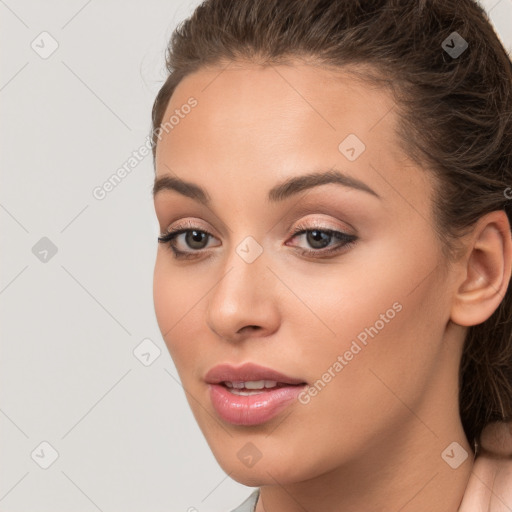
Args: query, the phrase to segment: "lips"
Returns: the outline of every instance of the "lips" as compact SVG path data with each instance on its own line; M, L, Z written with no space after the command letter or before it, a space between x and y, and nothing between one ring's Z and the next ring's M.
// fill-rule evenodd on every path
M296 378L290 377L272 369L264 367L251 363L247 363L237 368L228 364L222 364L214 367L208 371L205 377L205 381L210 384L217 384L225 382L269 381L274 381L279 384L292 385L305 384L304 380Z
M269 421L295 402L297 397L307 384L303 380L285 375L275 370L250 363L247 363L239 367L234 367L228 364L224 364L214 367L206 373L205 380L209 387L210 399L215 410L222 420L235 425L257 425Z

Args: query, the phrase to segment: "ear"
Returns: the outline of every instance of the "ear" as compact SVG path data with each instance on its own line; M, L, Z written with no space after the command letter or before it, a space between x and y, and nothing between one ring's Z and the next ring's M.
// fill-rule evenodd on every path
M464 256L460 261L461 268L460 281L452 304L451 319L454 323L463 326L471 326L481 324L491 316L504 298L511 277L512 257L512 241L509 220L504 210L491 212L480 218L475 225L472 233L468 235L468 246Z

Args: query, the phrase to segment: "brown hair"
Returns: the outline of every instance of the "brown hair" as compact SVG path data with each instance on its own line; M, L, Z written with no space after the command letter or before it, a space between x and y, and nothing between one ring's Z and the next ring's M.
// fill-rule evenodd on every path
M395 98L399 115L399 139L405 151L412 159L433 171L437 177L434 204L437 233L448 258L454 257L457 238L487 212L504 209L512 225L512 202L507 191L512 187L512 63L482 8L474 0L371 0L206 0L197 7L191 17L180 24L173 33L167 49L166 63L169 76L156 97L152 112L152 139L154 160L158 138L155 132L161 125L166 108L175 88L184 77L200 68L238 60L245 60L271 65L301 59L330 67L346 69L364 79L390 89ZM510 287L493 316L483 323L468 329L459 373L459 400L461 420L468 440L477 452L481 430L489 421L512 420L512 293ZM453 32L468 42L468 47L459 55L450 55L448 50L456 45Z

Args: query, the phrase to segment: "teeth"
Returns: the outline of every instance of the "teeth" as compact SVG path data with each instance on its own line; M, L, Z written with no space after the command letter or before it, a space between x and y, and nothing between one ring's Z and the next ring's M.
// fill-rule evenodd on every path
M243 391L239 389L232 388L230 391L231 393L236 395L247 396L264 393L263 391L259 390Z
M232 388L242 390L240 389L256 390L260 390L266 388L273 388L277 386L277 382L268 380L262 380L258 381L234 381L232 382L226 381L225 384L228 388Z
M265 384L269 383L273 383L270 381L261 380L259 381L249 381L245 382L245 388L248 389L262 389L266 387L273 387L277 384L274 381L272 386L268 386Z

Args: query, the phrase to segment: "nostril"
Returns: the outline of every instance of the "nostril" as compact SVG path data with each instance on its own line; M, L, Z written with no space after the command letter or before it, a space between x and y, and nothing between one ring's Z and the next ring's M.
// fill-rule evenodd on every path
M253 330L257 330L261 329L261 327L256 325L248 325L239 330L239 332L243 332L248 329Z

